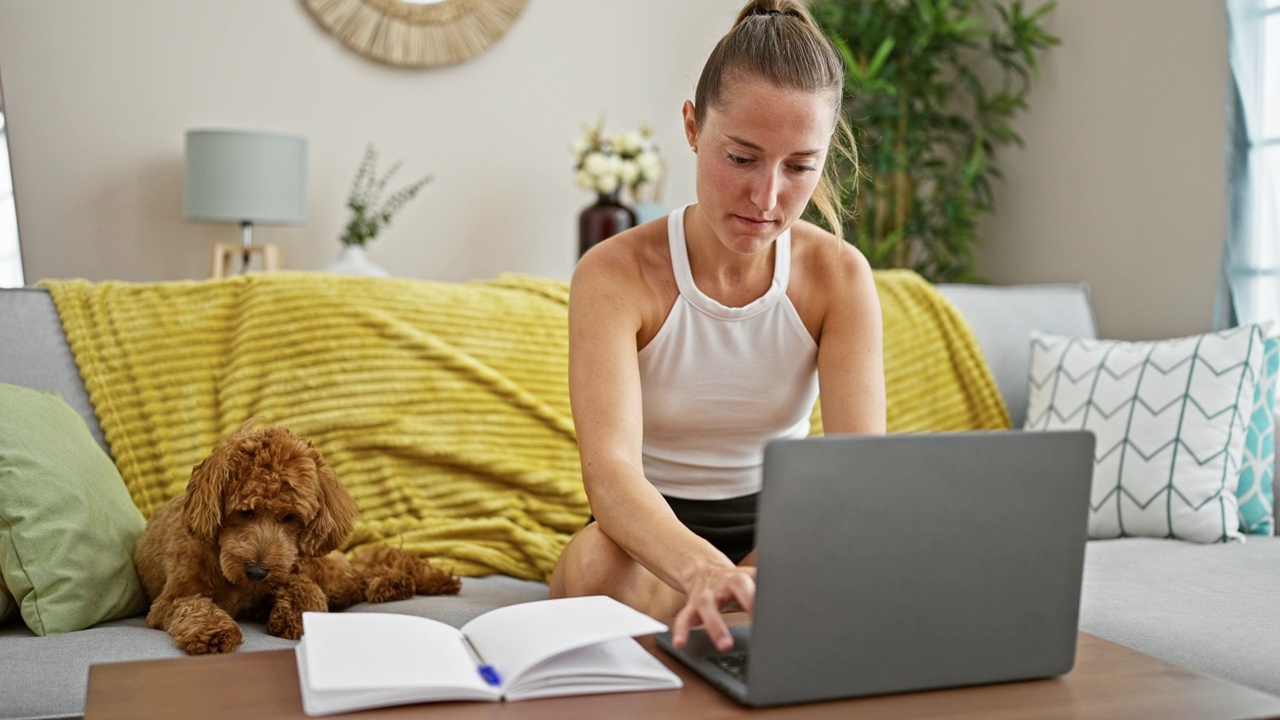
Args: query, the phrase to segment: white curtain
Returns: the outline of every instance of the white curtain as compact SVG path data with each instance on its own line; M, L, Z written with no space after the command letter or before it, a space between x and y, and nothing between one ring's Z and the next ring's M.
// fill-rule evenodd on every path
M1234 89L1228 102L1228 223L1214 323L1218 328L1253 322L1280 321L1280 227L1277 223L1277 191L1280 187L1280 0L1226 0L1228 16L1230 68Z
M6 130L2 105L0 105L0 287L22 287L24 282L18 237L18 228L12 188Z

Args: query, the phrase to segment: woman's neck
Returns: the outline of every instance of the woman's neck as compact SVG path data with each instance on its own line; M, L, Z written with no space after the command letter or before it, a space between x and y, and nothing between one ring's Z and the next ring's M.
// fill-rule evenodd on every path
M731 251L718 237L696 203L686 211L684 222L685 241L691 273L695 283L701 292L728 307L742 307L764 295L772 284L777 243L772 241L762 252L747 254Z

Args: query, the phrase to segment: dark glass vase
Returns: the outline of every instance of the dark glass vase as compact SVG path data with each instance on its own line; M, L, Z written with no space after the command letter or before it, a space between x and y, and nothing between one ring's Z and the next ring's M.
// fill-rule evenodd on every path
M632 210L620 202L618 190L611 193L600 193L595 203L582 211L579 218L579 258L593 246L610 237L636 225L636 215Z

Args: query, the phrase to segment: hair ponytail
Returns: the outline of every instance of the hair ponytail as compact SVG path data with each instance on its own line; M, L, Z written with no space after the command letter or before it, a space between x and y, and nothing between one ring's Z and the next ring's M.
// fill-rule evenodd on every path
M857 159L851 131L842 114L845 68L839 53L800 0L749 0L740 12L732 28L716 45L705 64L695 92L695 114L700 126L704 122L707 108L718 103L727 84L740 74L758 77L784 88L831 93L834 113L834 130L830 151L812 201L834 234L843 239L843 221L848 211L840 202L838 162L832 162L832 155L848 157L857 176Z
M781 0L750 0L742 9L734 23L735 27L748 17L756 15L769 16L787 15L806 22L813 25L812 19L805 6L796 0L788 2Z

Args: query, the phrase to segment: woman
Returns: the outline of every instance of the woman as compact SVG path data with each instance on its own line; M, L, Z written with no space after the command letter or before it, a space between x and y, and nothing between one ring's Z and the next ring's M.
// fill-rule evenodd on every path
M594 520L568 544L550 580L552 597L605 593L655 617L672 617L675 645L686 643L691 627L702 624L717 647L727 651L733 642L720 612L735 607L751 612L754 596L754 521L764 445L769 439L803 437L820 386L824 429L828 434L885 432L881 313L870 267L858 250L799 217L812 198L832 227L840 228L835 184L824 168L829 151L849 135L840 120L843 68L829 41L797 0L751 0L708 59L693 100L683 105L684 130L697 163L697 202L597 245L580 260L571 283L569 381L585 484Z

